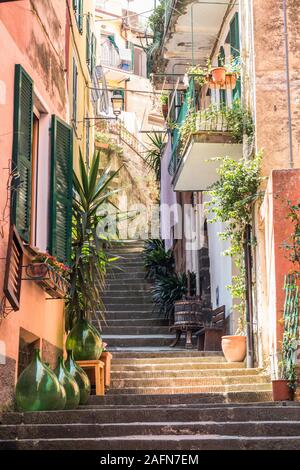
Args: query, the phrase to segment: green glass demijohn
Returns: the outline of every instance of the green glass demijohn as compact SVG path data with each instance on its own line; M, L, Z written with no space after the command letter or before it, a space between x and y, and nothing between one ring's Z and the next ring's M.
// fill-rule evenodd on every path
M66 394L64 388L62 387L53 371L40 359L40 350L36 348L33 360L19 376L16 386L16 404L19 411L36 411L57 410L64 409L66 402Z
M100 335L98 331L85 319L81 318L75 325L70 332L67 338L66 347L67 350L73 350L74 360L95 360L99 359L103 349L102 340Z
M91 390L90 382L88 377L84 370L74 361L73 356L73 351L67 349L67 358L65 362L65 366L67 370L70 374L76 381L78 385L80 392L80 404L83 405L87 403Z
M68 371L64 364L63 358L60 356L58 359L58 363L55 371L54 371L60 383L64 387L66 394L66 404L65 409L74 409L78 407L80 400L80 392L79 387L76 381Z

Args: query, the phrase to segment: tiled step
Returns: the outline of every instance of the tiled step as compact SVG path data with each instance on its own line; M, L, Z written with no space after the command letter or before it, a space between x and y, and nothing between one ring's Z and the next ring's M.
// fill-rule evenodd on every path
M239 384L221 385L191 385L187 384L182 386L168 386L138 387L131 387L116 389L114 388L109 391L110 394L119 393L128 395L131 394L133 395L138 394L171 394L179 393L177 394L188 393L215 393L238 392L244 391L245 392L261 392L268 391L271 393L271 383L249 383L243 384L237 383Z

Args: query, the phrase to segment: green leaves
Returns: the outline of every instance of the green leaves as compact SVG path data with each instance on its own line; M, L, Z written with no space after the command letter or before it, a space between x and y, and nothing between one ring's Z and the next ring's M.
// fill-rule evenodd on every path
M207 214L211 216L209 222L221 222L226 224L225 230L219 234L221 240L230 240L230 246L223 254L228 255L232 257L238 270L238 274L232 277L232 285L228 286L233 298L239 299L239 304L236 306L240 313L240 330L243 331L245 324L246 289L245 282L244 250L245 236L245 229L247 225L251 223L252 217L253 205L262 194L260 190L260 185L264 178L260 174L262 154L260 151L254 158L236 161L229 157L224 157L220 159L221 163L218 170L219 180L209 189L210 200L206 205Z
M166 276L174 271L175 262L173 254L171 250L165 251L162 240L158 240L150 239L145 243L144 256L144 265L147 271L146 278L150 280L153 280L161 276Z
M72 260L70 280L71 286L69 297L66 302L65 321L65 328L68 332L81 317L89 320L93 317L99 317L105 321L102 293L105 286L105 280L107 265L113 261L106 253L103 242L97 234L97 228L104 216L100 212L106 203L114 205L110 199L120 190L110 190L110 184L120 169L111 174L109 168L100 173L100 152L94 154L89 171L85 165L80 151L79 168L79 178L74 171L73 178L74 191L73 200L72 252Z
M155 172L156 178L159 182L160 179L161 167L161 159L162 155L166 142L165 135L161 133L155 132L146 134L150 141L150 145L145 155L145 160L148 166Z

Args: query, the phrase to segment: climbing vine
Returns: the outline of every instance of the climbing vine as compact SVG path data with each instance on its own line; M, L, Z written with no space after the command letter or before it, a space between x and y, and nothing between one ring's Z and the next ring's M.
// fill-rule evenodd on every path
M263 178L260 173L262 154L261 152L251 159L242 158L241 160L236 161L229 157L223 157L219 159L221 163L218 170L219 180L209 189L210 200L206 205L207 211L211 218L209 222L220 222L225 223L225 230L219 234L221 240L225 240L230 242L230 247L224 251L224 255L231 256L238 270L238 274L232 277L232 284L227 286L231 293L233 298L238 300L237 309L240 313L239 322L239 333L245 332L246 294L245 273L244 250L246 226L251 223L253 207L254 204L262 194L259 189L261 182Z

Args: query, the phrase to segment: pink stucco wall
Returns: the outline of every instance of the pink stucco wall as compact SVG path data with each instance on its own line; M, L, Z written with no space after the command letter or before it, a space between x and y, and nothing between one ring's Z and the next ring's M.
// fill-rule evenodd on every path
M55 114L64 120L67 115L68 102L66 86L65 65L66 3L60 0L47 0L31 1L23 1L0 4L0 42L1 46L0 87L0 244L0 298L3 294L3 283L9 222L9 205L5 208L7 182L12 155L14 88L14 72L15 64L21 64L34 81L35 103L41 112L39 144L38 200L37 219L37 245L43 251L47 246L49 171L50 145L50 132L51 115ZM16 380L20 328L27 330L35 336L46 341L55 348L62 349L63 343L63 300L46 300L47 296L41 288L32 281L23 281L21 289L21 307L19 311L10 313L0 324L1 353L6 357L6 365L0 365L0 379L4 385L0 389L0 402L3 406L11 400L13 390L10 377Z

